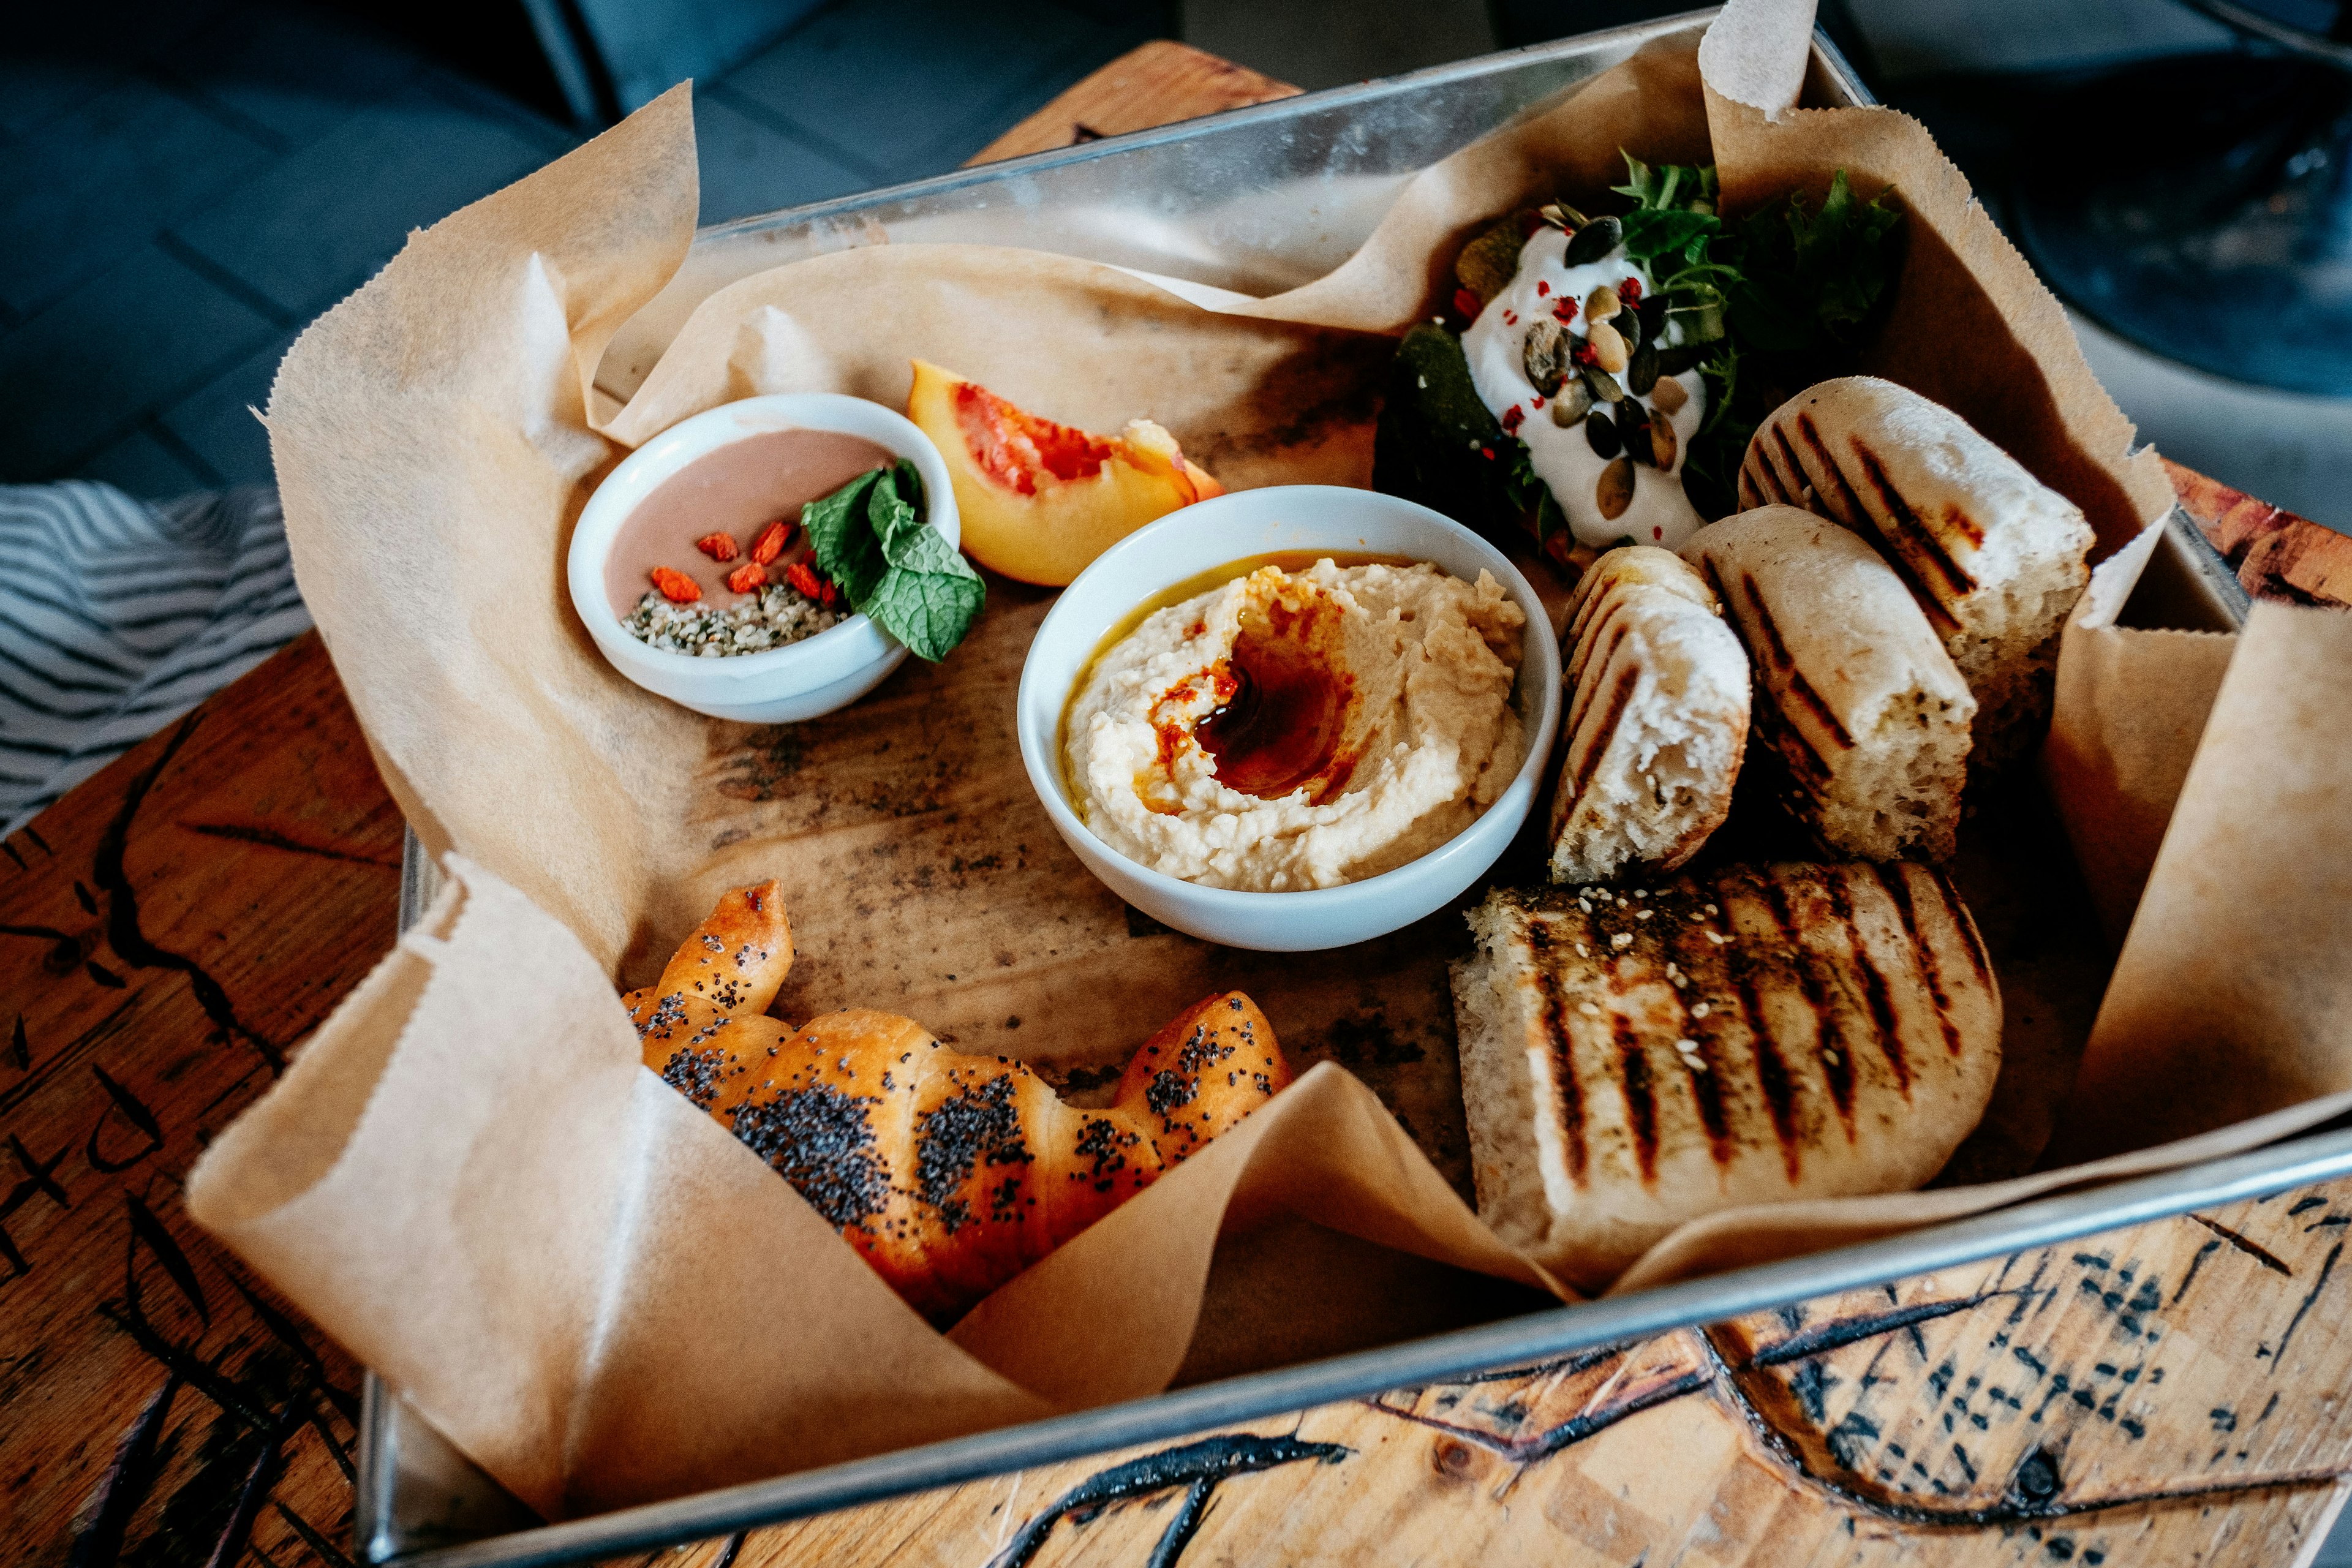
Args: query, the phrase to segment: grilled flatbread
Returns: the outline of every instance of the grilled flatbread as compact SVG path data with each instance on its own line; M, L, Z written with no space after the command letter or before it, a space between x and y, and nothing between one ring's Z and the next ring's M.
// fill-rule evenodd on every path
M1755 1203L1909 1190L1932 1178L1981 1117L2000 1064L2001 1006L1996 981L1971 918L1942 873L1916 864L1737 866L1619 894L1603 889L1496 890L1469 917L1478 945L1452 976L1478 1213L1505 1239L1580 1288L1597 1292L1677 1225L1714 1211Z
M1686 862L1727 816L1750 722L1748 658L1698 573L1670 551L1633 545L1604 553L1580 581L1565 639L1562 763L1549 818L1551 879L1557 882L1602 882L1635 867L1670 870Z
M1759 699L1754 705L1756 729L1789 773L1791 808L1832 852L1874 860L1948 858L1954 846L1976 703L1944 647L1891 567L1860 536L1800 509L1773 505L1748 511L1701 529L1682 551L1717 595L1754 663Z
M1804 506L1874 541L1900 573L1979 702L1973 757L1979 765L1997 763L2031 747L2047 719L2062 624L2088 581L2087 557L2095 538L2081 511L1949 410L1894 383L1864 375L1822 382L1790 399L1759 427L1748 448L1738 484L1743 508L1780 502Z

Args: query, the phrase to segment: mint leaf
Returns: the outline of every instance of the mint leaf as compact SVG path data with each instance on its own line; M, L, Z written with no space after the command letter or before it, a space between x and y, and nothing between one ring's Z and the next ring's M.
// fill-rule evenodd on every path
M844 589L854 609L877 590L888 567L866 517L868 494L879 488L886 470L877 469L857 477L833 493L805 505L801 515L802 526L808 531L814 561L824 574Z
M819 566L844 590L853 609L866 615L926 662L939 662L961 641L984 604L985 584L959 552L921 517L922 483L912 464L902 460L892 468L871 471L803 510L802 518Z
M877 595L861 608L919 658L934 664L946 657L964 637L984 604L985 584L946 542L926 526L923 534L942 551L952 571L920 571L895 566L886 576Z

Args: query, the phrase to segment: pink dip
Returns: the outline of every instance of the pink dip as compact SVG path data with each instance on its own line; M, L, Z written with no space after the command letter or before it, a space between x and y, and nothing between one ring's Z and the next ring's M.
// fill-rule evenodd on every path
M702 588L704 604L721 611L752 596L730 593L723 578L746 562L754 541L771 521L796 521L804 504L831 493L860 474L897 461L889 449L859 437L830 431L792 429L749 436L698 458L656 488L622 523L607 555L604 579L614 616L625 620L646 593L655 590L649 573L656 566L668 566L693 578ZM730 536L739 553L724 563L701 552L695 542L716 531ZM797 532L782 556L769 569L770 582L782 582L783 563L806 556L805 536Z

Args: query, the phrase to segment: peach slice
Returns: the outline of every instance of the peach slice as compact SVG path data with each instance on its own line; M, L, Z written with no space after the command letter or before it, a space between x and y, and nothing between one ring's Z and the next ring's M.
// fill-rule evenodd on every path
M940 447L952 477L965 550L982 564L1020 581L1055 586L1066 584L1116 541L1179 507L1224 492L1213 477L1184 458L1173 436L1150 420L1133 419L1118 437L1100 437L1031 415L982 386L917 359L907 416Z

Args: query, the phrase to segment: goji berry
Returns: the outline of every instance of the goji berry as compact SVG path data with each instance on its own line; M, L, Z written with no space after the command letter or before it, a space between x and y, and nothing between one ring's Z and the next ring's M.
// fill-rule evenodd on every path
M805 561L797 561L785 567L785 577L790 585L809 600L824 603L826 590L835 586L828 580L824 578Z
M696 548L713 561L722 563L736 559L739 552L735 542L728 533L713 532L696 541Z
M1453 299L1453 305L1455 311L1464 317L1474 320L1482 312L1483 305L1476 293L1465 287L1457 289Z
M1524 420L1526 411L1518 405L1515 404L1504 413L1500 421L1501 426L1507 435L1515 435Z
M1622 304L1628 307L1637 306L1643 298L1643 291L1640 279L1629 277L1618 286L1617 292Z
M1579 307L1578 302L1571 299L1563 298L1554 305L1552 312L1555 319L1563 323L1571 322L1578 312Z
M696 602L702 596L699 585L687 574L668 567L656 566L648 574L655 586L670 603L682 604Z
M768 579L765 568L757 562L746 562L726 576L725 583L730 591L740 595L749 594L764 585Z
M764 566L773 562L791 541L794 531L794 525L782 521L770 522L758 536L751 550L751 560Z

